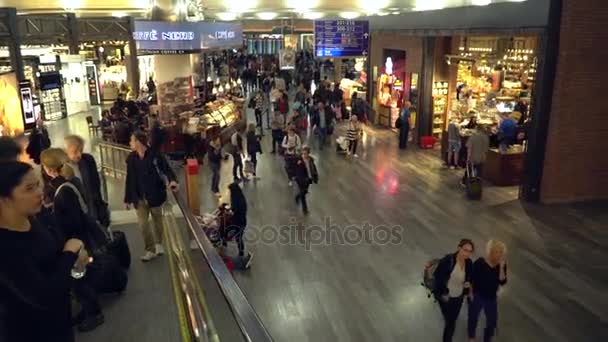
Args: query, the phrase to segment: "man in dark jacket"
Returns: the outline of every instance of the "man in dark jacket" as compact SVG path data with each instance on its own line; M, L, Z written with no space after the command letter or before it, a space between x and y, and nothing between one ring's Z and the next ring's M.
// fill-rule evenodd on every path
M101 191L101 181L96 162L93 156L87 153L83 153L84 145L84 139L76 135L71 135L64 138L66 152L70 161L70 165L73 169L76 177L80 180L83 188L83 195L87 205L89 215L107 228L110 224L110 216L107 204L103 199Z
M141 257L142 261L147 262L164 253L162 242L163 233L162 206L167 198L166 185L163 177L168 178L168 185L172 190L176 190L178 186L175 175L164 156L160 152L150 149L147 144L147 136L142 132L137 132L132 134L130 141L130 146L133 152L127 157L127 171L124 201L128 210L134 206L137 211L138 223L141 228L144 240L146 253ZM154 224L155 232L151 230L148 219L151 214Z
M304 214L308 214L308 209L306 199L306 194L307 196L309 186L314 183L318 183L318 172L314 160L310 154L310 147L304 146L302 149L302 153L301 158L297 161L296 170L296 182L300 192L295 196L296 203L301 204Z

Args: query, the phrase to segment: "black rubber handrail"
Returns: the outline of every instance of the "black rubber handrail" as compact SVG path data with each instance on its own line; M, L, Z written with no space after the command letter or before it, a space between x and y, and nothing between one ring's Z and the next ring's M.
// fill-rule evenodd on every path
M247 341L264 342L273 340L253 308L236 282L227 267L224 261L208 238L187 205L186 201L179 192L173 192L176 201L182 213L190 231L195 239L219 286L231 309L243 335Z

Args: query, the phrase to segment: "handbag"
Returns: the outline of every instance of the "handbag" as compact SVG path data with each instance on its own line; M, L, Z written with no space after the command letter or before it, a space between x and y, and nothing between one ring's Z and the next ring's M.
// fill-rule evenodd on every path
M395 121L395 127L400 129L403 125L403 123L401 117L398 117Z

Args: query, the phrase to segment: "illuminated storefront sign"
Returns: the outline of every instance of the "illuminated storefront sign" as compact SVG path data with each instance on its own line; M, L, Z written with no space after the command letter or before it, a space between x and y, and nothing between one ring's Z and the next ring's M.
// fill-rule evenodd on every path
M167 54L186 53L207 49L215 49L234 48L242 46L243 42L242 37L242 25L237 23L185 22L176 23L168 22L146 21L136 21L133 36L136 43L137 49L141 53Z

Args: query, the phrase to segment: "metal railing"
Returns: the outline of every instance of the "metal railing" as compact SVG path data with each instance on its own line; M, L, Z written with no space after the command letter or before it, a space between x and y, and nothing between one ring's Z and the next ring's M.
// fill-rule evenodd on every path
M165 227L163 235L166 244L172 284L178 313L182 342L204 342L235 341L239 340L261 342L269 342L273 340L228 269L224 261L207 237L204 231L192 213L184 197L178 192L174 192L165 205L163 218ZM104 175L126 177L126 158L131 151L124 146L105 142L99 144L101 170ZM196 240L198 250L190 250L190 240ZM175 207L179 208L178 216L182 213L184 222L172 212ZM229 327L221 331L215 324ZM222 298L221 304L217 302L217 298ZM209 277L213 280L205 282Z
M104 174L113 175L116 179L119 175L126 178L126 158L132 151L126 146L104 141L98 144L100 159L100 164L101 170Z

